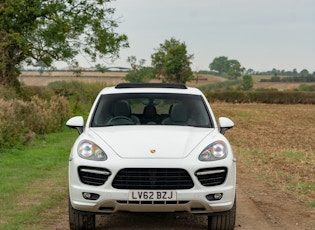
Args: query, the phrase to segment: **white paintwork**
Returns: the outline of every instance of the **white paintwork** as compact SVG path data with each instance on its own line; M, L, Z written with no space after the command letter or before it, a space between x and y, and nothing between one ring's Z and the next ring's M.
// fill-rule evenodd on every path
M110 213L118 211L145 212L164 212L185 211L195 213L209 213L226 211L232 208L235 199L236 169L235 157L228 141L220 132L220 128L230 128L235 125L230 119L223 117L219 118L220 127L217 126L213 112L205 97L199 90L194 88L182 89L157 88L117 89L109 86L100 92L93 105L84 130L75 142L71 151L69 165L69 189L71 205L77 210L96 213ZM102 127L90 127L98 99L104 94L136 93L156 92L200 95L204 100L213 122L213 128L202 128L186 126L148 125L126 125ZM153 205L147 204L128 204L120 203L116 201L127 201L130 196L130 189L113 189L112 183L117 172L124 168L177 168L184 169L188 172L194 183L194 188L174 191L177 201L190 201L184 204ZM104 185L96 186L83 184L78 177L78 169L81 166L104 168L109 170L111 174ZM218 168L216 167L226 167L228 172L225 182L219 186L206 187L201 184L195 174L200 169ZM84 159L78 156L78 144L84 140L92 141L107 154L107 161L95 161ZM226 158L214 161L201 161L197 158L205 148L215 141L222 141L226 143L228 153ZM79 116L70 119L66 125L73 128L83 127L84 123L83 118ZM85 200L82 195L83 191L101 195L98 200ZM223 193L222 199L217 201L210 201L206 199L206 194ZM108 207L103 210L99 207Z
M234 127L234 122L228 118L224 117L220 117L219 120L219 124L221 128L230 128Z
M84 125L84 120L82 116L76 116L74 117L73 117L67 121L66 125L69 127L74 128L79 127L83 127Z

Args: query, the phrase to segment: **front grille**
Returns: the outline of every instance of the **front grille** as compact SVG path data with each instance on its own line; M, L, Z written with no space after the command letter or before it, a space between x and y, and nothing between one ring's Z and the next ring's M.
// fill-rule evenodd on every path
M127 168L119 171L113 181L112 186L118 189L189 189L194 186L193 182L187 171L183 169L178 169L156 168Z
M108 178L111 174L109 170L102 168L90 167L82 166L78 168L78 171L79 177L82 183L89 185L98 186L102 185L106 182Z
M211 168L198 170L195 174L197 177L199 181L203 186L207 186L207 187L220 185L224 183L227 175L227 169L222 167L220 168Z

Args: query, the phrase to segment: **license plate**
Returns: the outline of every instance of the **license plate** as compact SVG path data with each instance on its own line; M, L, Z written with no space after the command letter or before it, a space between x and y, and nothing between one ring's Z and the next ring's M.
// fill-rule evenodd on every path
M171 200L173 201L177 199L176 192L177 191L166 190L162 191L156 190L131 190L133 191L129 191L129 200L140 200L144 201L148 200L157 201L166 201Z

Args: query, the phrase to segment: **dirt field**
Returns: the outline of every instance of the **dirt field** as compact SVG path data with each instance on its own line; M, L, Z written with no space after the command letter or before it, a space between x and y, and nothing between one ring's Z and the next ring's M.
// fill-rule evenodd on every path
M310 230L315 229L315 139L315 105L292 105L236 104L213 104L212 107L217 117L222 116L230 117L235 123L235 127L227 132L227 137L231 140L237 159L237 211L236 230L285 230L289 229L298 230ZM202 216L196 216L185 213L157 214L118 213L116 214L97 217L97 230L150 229L180 230L199 229L206 229L206 218ZM59 205L42 213L43 217L39 227L57 230L68 230L67 197ZM57 76L42 81L28 76L21 79L26 85L44 85L51 80L56 80ZM207 83L213 80L220 81L220 79L208 79ZM58 188L66 193L67 188ZM121 81L122 77L116 76Z
M107 72L103 73L97 72L82 72L79 76L75 76L75 74L71 72L50 72L44 73L40 76L39 72L35 72L27 71L28 72L23 72L19 78L20 82L24 83L25 85L36 86L45 86L52 82L59 81L70 81L77 80L87 82L105 82L109 85L115 85L122 82L125 82L124 78L127 72ZM223 81L224 79L220 77L209 75L204 75L200 74L202 75L198 75L198 81L193 81L188 83L187 85L192 86L198 86L215 83Z
M26 71L21 73L19 80L24 84L34 86L45 86L52 82L59 81L69 81L76 80L88 82L105 82L109 85L115 85L122 82L125 82L124 78L127 73L125 72L107 72L103 73L97 72L82 72L78 77L72 72L45 72L41 76L39 72L33 71ZM297 88L301 83L291 83L269 82L260 82L260 76L257 77L254 77L254 89L260 88L269 89L276 89L280 91L293 90ZM198 77L198 81L195 80L190 82L186 84L193 87L216 83L224 81L225 79L217 76L200 74ZM266 75L265 78L269 78Z
M256 89L260 88L269 89L277 89L279 91L285 91L289 90L291 91L299 87L300 84L301 86L301 83L290 83L272 82L256 82L254 88Z

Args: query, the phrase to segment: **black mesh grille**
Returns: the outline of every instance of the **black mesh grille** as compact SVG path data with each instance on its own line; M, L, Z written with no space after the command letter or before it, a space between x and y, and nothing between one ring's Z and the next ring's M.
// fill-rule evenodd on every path
M106 182L108 178L111 174L108 170L103 168L89 167L82 166L78 168L79 177L82 183L90 185L98 186L102 185Z
M195 174L200 182L203 186L215 186L220 185L224 183L227 175L227 169L225 168L211 168L207 169L204 169L198 170Z
M112 184L113 187L119 189L189 189L194 186L193 182L186 170L180 169L151 168L127 168L119 171L116 176Z

